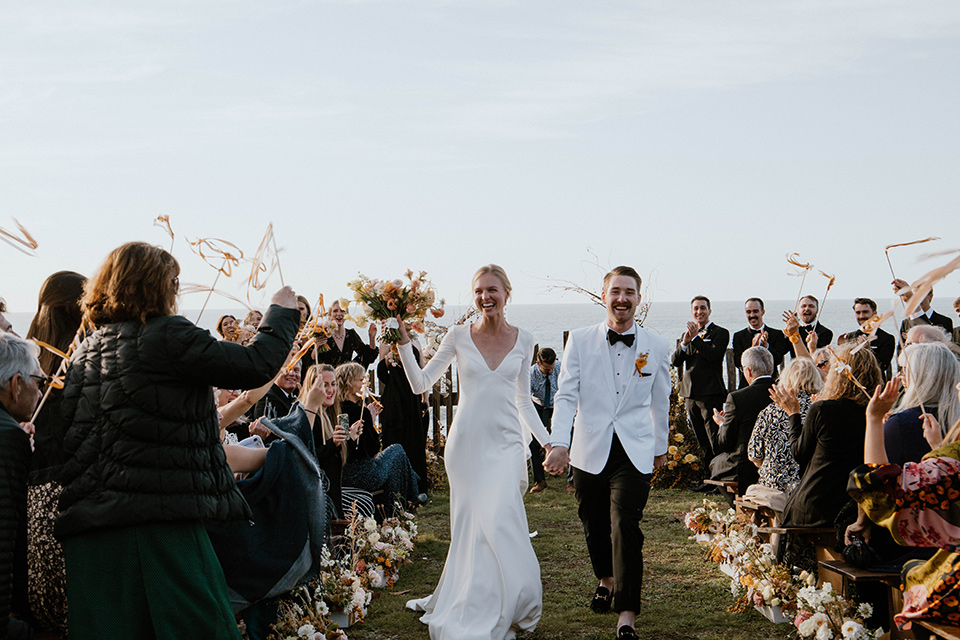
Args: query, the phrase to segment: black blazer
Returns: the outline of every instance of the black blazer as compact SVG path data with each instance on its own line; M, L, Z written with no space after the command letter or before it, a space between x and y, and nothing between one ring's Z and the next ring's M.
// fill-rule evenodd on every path
M785 354L791 351L790 343L781 330L765 326L764 330L767 332L768 349L772 354L774 362L773 380L777 380L779 369L782 365ZM747 388L747 382L743 376L741 358L744 351L752 347L754 332L749 326L733 334L732 346L735 365L738 371L738 389Z
M758 482L758 467L747 457L747 446L759 413L771 403L770 389L774 382L772 378L768 376L757 379L748 387L730 393L724 404L724 421L718 430L717 447L718 451L728 453L727 459L731 471L735 471L735 477L738 483L738 495L743 495L747 487Z
M877 360L885 379L890 380L892 370L891 363L896 346L896 342L894 336L886 332L882 329L878 327L875 338L870 344L871 351ZM867 335L859 329L858 330L844 334L838 337L838 345L848 341L856 342L859 337Z
M711 322L702 337L699 335L693 339L684 352L679 343L673 355L672 364L682 372L680 396L695 399L717 395L726 395L726 390L722 375L722 367L730 336L728 330Z
M939 326L945 330L949 337L953 331L953 321L948 317L933 311L929 319L924 314L917 318L904 320L901 324L900 328L903 339L906 340L906 333L913 327L919 325L932 325Z
M817 348L821 348L830 344L833 339L833 332L818 321L814 327L814 329L817 334ZM804 342L805 345L806 338L810 331L811 330L802 324L799 328L800 337Z

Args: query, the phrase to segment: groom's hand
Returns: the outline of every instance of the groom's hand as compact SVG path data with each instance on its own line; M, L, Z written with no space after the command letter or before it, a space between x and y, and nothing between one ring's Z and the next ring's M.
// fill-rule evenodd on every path
M557 476L564 472L569 462L568 451L567 447L557 446L553 446L545 459L543 465L544 469L553 476Z
M663 454L655 457L653 466L654 470L658 469L666 463L667 459L667 454Z

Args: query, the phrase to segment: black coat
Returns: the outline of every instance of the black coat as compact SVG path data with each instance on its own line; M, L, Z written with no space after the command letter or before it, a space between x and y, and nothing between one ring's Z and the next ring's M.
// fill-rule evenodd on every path
M713 474L720 479L735 479L738 483L738 495L743 495L749 485L759 482L758 467L747 457L747 447L757 418L761 411L771 403L770 389L774 382L770 375L755 380L749 386L729 394L723 408L724 420L718 431L717 442L717 451L726 453L728 476ZM711 463L711 469L720 462L715 458Z
M16 420L0 404L0 638L7 638L10 616L14 603L14 582L26 586L25 566L15 568L24 572L14 580L15 566L15 551L18 546L18 535L25 550L27 477L31 453L29 437ZM17 625L24 624L18 620Z
M907 332L914 326L923 325L931 325L938 326L944 329L949 337L953 331L953 321L948 317L933 310L930 316L922 315L916 318L910 319L905 319L901 324L900 328L902 337L905 341Z
M800 479L798 487L790 496L784 509L784 526L831 527L842 507L849 499L846 489L850 472L863 463L864 439L866 424L865 407L850 399L817 401L810 408L802 425L798 414L791 415L791 452L800 466Z
M730 337L728 330L711 323L702 337L698 335L687 346L685 351L678 346L672 357L672 365L682 372L680 397L696 399L717 395L724 396L727 392L722 375L722 367Z
M892 360L896 345L895 337L882 329L878 328L875 335L875 339L871 341L870 346L872 352L878 363L885 380L890 380L892 372ZM842 344L847 341L854 342L866 334L859 329L853 332L842 334L838 339L838 343Z
M142 523L205 519L224 520L250 517L250 509L237 489L219 438L219 428L211 385L236 389L252 389L268 383L282 366L298 327L298 311L271 305L249 346L220 341L182 316L151 317L146 323L126 322L103 325L85 340L71 360L64 390L63 413L70 425L63 444L67 459L63 468L60 513L55 528L57 536L70 536L98 527L130 526Z
M814 330L817 335L817 348L821 348L830 344L833 339L833 331L818 322L814 326ZM810 331L808 327L801 325L798 329L801 338L806 345L806 338Z
M785 354L790 353L791 349L790 343L781 330L765 326L764 330L767 332L767 348L773 357L774 365L773 379L777 381L779 369L782 365ZM738 390L748 386L742 372L742 365L741 360L743 352L753 346L752 342L755 334L749 326L733 334L732 345L735 366L738 371Z

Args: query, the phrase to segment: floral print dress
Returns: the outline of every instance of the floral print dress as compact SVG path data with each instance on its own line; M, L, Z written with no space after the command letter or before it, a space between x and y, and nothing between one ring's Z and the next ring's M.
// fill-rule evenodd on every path
M960 443L955 442L931 451L920 463L909 462L902 466L869 464L860 466L851 473L848 492L860 505L872 521L888 529L898 544L913 547L934 547L940 550L929 560L913 560L904 564L901 587L904 595L904 608L894 619L900 628L909 629L913 618L942 622L954 626L960 625L960 524Z

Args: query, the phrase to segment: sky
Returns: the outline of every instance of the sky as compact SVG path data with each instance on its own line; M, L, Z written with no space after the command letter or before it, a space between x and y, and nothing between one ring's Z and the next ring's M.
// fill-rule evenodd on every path
M606 268L629 263L645 277L648 300L684 300L701 293L718 300L795 298L801 280L788 274L788 252L837 277L830 297L891 296L884 246L936 235L943 240L889 251L896 273L911 281L949 258L917 262L922 253L960 249L960 81L960 3L949 1L671 2L325 1L5 2L0 13L0 227L14 232L16 218L39 242L35 257L0 243L0 293L12 311L32 311L43 279L61 268L92 275L110 249L134 239L170 247L170 239L153 221L169 215L182 281L210 286L218 273L190 251L186 240L214 237L232 241L251 257L272 221L285 282L309 297L338 297L359 271L374 278L397 278L407 269L426 270L442 296L454 303L470 301L470 278L479 265L498 262L510 273L517 303L584 302L582 297L555 289L565 281L596 289ZM945 313L960 290L960 272L938 285L936 307ZM217 287L242 297L248 265ZM827 279L812 271L805 292L823 295ZM181 308L199 308L203 295L181 299ZM266 288L280 287L278 273Z

